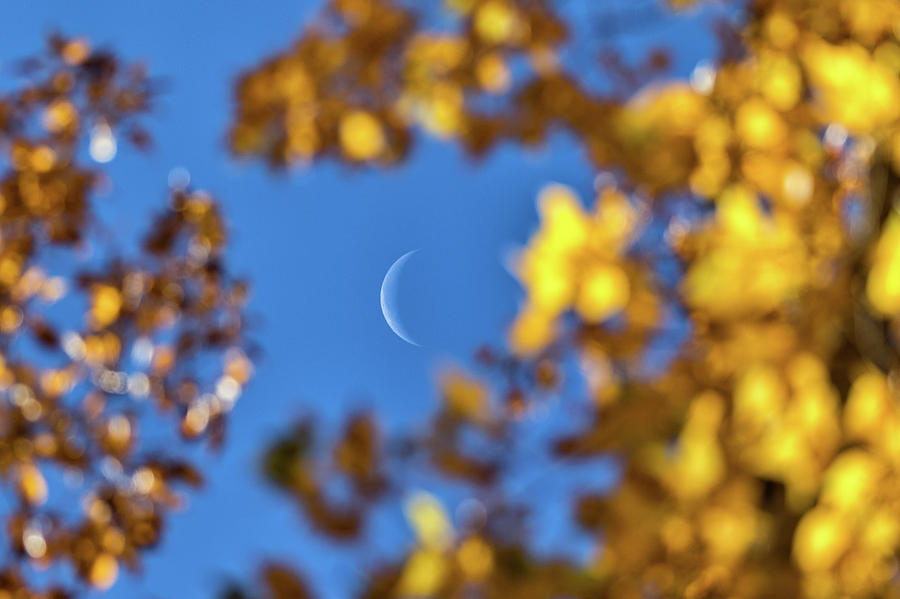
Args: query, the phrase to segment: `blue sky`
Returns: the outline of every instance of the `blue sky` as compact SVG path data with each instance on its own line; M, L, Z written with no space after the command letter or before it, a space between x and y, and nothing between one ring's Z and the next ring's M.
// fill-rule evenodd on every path
M312 538L294 507L260 482L257 459L265 441L311 410L335 423L351 407L377 408L395 429L412 425L434 407L434 370L449 359L465 362L480 342L502 343L504 326L515 312L520 291L500 263L506 251L524 243L537 223L533 197L543 184L556 180L589 194L594 174L579 148L560 134L544 149L528 151L503 146L476 164L452 146L423 139L409 164L390 171L353 169L329 163L280 175L230 158L224 146L235 76L264 57L288 45L320 3L316 1L159 0L152 2L39 0L7 3L0 26L0 81L11 76L10 62L41 48L45 34L83 35L131 60L140 60L167 83L149 124L156 146L148 156L123 149L108 168L115 188L96 202L107 223L126 241L141 233L146 217L165 200L167 175L174 166L188 169L195 187L205 189L221 200L232 231L231 268L249 277L254 291L250 309L257 323L252 337L264 349L254 380L234 411L225 451L200 458L209 484L190 498L189 508L171 518L162 545L145 559L142 576L124 575L106 596L115 598L210 598L226 579L248 580L261 560L274 556L305 566L324 598L347 596L355 576L344 555ZM699 59L709 56L715 44L703 25L708 13L696 13L673 26L656 24L620 40L631 53L640 53L651 44L665 44L674 50L675 72L684 77ZM420 348L402 342L385 324L379 307L379 287L387 268L401 255L418 247L401 284L399 307L410 334L425 345ZM406 534L399 511L386 519L391 542L403 542ZM565 9L578 12L589 0L567 0Z

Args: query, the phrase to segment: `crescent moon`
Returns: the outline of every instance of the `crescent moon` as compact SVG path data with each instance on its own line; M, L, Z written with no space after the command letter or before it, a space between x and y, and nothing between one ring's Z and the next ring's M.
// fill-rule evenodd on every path
M403 326L398 316L392 309L397 295L400 276L405 265L411 256L419 250L415 249L405 254L396 260L388 270L381 285L380 296L381 309L386 322L393 332L404 341L415 346L421 346L415 342Z

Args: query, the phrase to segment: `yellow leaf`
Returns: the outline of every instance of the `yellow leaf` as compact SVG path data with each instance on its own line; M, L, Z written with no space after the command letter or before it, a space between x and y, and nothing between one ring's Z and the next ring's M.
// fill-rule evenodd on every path
M442 377L441 386L444 400L451 412L477 421L483 418L486 414L488 395L486 390L480 382L459 372L451 372Z
M117 578L118 574L118 564L116 558L107 553L100 553L95 559L90 569L88 578L91 585L99 589L104 590L108 589L113 585Z
M446 558L439 552L432 549L421 549L414 552L408 559L398 584L399 595L403 597L413 597L418 598L431 596L437 593L447 574Z
M736 113L736 131L740 139L749 147L761 149L770 149L783 143L787 134L787 129L779 114L761 99L755 98L746 101L739 107Z
M377 119L369 113L361 110L354 110L345 115L341 120L339 130L340 143L346 155L352 159L361 161L373 159L382 153L385 147L385 137L381 126Z
M787 398L787 390L776 372L773 368L762 366L749 368L738 380L735 392L735 419L737 424L747 427L751 431L757 432L763 430L766 425L779 417Z
M555 316L533 307L527 307L517 315L510 330L509 337L509 343L513 350L522 355L533 355L545 348L553 338Z
M242 385L248 382L253 372L253 367L252 363L240 349L233 349L226 353L226 361L224 370L224 374L232 378Z
M831 465L826 474L820 503L830 505L844 511L850 511L857 509L867 501L875 490L876 485L881 473L877 463L870 454L862 450L848 450L839 455Z
M76 123L78 118L78 113L72 103L64 99L53 101L46 109L43 118L43 124L46 129L54 134L68 129Z
M94 285L92 292L92 298L91 317L94 328L99 329L104 327L112 323L118 318L122 305L122 297L120 291L116 288L112 286L103 284Z
M806 513L800 521L795 532L793 552L795 560L802 570L809 572L826 570L832 567L845 551L850 541L848 526L835 509L819 506Z
M424 491L418 491L407 500L404 511L407 519L414 530L421 545L433 548L444 548L452 541L453 532L448 518L440 502L432 495Z
M488 0L479 7L475 15L474 24L475 30L480 37L488 43L501 44L509 41L514 35L517 23L517 16L512 7L505 0Z
M41 505L46 501L48 493L47 484L42 474L38 468L32 464L22 464L19 470L19 484L21 493L25 500L32 505Z
M823 101L824 116L827 120L840 123L854 133L866 133L897 118L900 113L900 85L895 74L886 67L874 61L868 51L859 45L847 43L839 46L817 41L805 45L802 56L813 85L820 90Z
M81 64L90 54L90 47L87 41L83 39L75 39L66 43L63 47L61 52L63 60L68 64L73 65Z
M590 267L583 277L575 304L575 308L582 317L591 322L599 322L621 311L626 305L630 296L630 285L627 275L619 266L609 263L602 263Z
M900 312L900 218L896 213L892 213L887 222L876 248L874 261L868 277L866 290L868 299L875 308L883 314L890 315Z
M853 382L843 414L844 427L847 435L850 439L875 441L891 411L892 403L890 399L889 390L885 377L877 371L870 371L860 376Z
M796 63L785 55L780 53L765 53L760 56L758 68L759 76L759 87L761 92L770 103L779 110L791 110L800 99L802 87L802 78L801 73Z
M481 580L487 577L493 567L493 553L489 545L481 539L477 537L471 537L462 543L458 550L456 555L459 566L465 577L471 580Z
M52 148L42 145L35 148L30 157L30 163L32 168L39 173L44 173L50 171L56 163L56 154Z
M490 53L478 61L476 68L476 75L481 86L486 90L493 93L502 93L508 89L511 81L510 73L502 57L499 53Z

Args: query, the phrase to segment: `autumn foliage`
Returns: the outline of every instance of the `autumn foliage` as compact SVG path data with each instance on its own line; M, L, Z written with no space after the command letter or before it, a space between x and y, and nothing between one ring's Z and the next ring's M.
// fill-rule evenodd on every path
M277 168L332 155L347 161L391 164L409 155L418 130L457 142L478 156L503 139L529 145L541 143L552 130L566 130L582 144L601 174L595 198L582 198L566 186L551 184L537 194L541 225L515 263L527 299L509 330L509 356L485 355L489 372L480 380L450 377L442 383L444 404L427 438L414 443L446 477L466 480L487 511L477 527L454 530L437 499L414 499L408 511L420 541L393 567L374 573L364 596L629 597L894 597L900 529L896 513L898 397L896 385L900 304L900 216L896 208L900 163L900 48L896 36L900 6L894 1L749 2L738 30L723 32L720 56L696 69L690 81L646 80L639 71L624 79L642 85L597 92L566 66L567 22L551 3L522 0L447 1L456 25L434 30L425 25L427 11L388 1L335 0L291 48L242 77L231 140L236 154L258 156ZM596 539L595 555L586 561L538 558L530 549L540 534L507 513L533 507L512 492L503 472L513 467L486 450L467 456L460 429L475 429L496 445L516 444L516 418L549 395L563 392L560 374L575 363L590 388L571 433L545 448L562 463L618 456L624 472L615 491L570 497L572 518ZM660 356L659 343L676 351Z
M60 562L71 567L80 581L104 590L115 582L121 565L137 570L143 552L158 542L168 511L181 504L176 487L201 483L201 474L178 453L178 439L222 441L225 417L252 370L244 352L242 310L247 288L229 274L220 260L227 234L213 199L187 190L175 190L133 253L119 253L108 250L109 236L91 203L104 184L102 175L83 159L86 144L96 160L108 159L114 132L142 147L150 141L139 122L153 99L153 86L141 67L121 64L109 53L91 50L86 41L53 37L46 52L20 64L21 86L0 98L0 341L0 478L5 498L16 507L6 517L4 541L9 548L0 567L0 597L69 597L73 589L43 585L37 591L21 567L27 562L40 571Z
M321 433L313 416L266 444L261 468L318 532L337 543L366 543L370 514L385 502L401 501L416 540L374 566L358 590L359 597L795 598L899 597L900 503L900 82L900 3L895 0L751 0L741 8L740 23L720 27L720 51L684 81L662 77L668 61L658 52L633 69L608 59L614 85L600 90L567 64L564 51L576 42L564 11L543 0L455 0L409 3L391 0L331 0L292 46L239 77L229 141L233 154L281 169L332 158L357 166L395 166L410 156L420 135L437 136L479 157L503 141L531 147L564 130L583 147L599 175L592 198L556 182L536 191L540 224L513 264L525 301L508 330L508 347L480 351L471 370L448 371L439 382L439 408L419 432L389 438L376 414L351 414L337 439ZM31 66L24 90L0 99L0 138L4 143L0 262L0 328L4 345L0 384L10 400L0 407L0 476L20 505L7 527L16 556L0 583L24 588L23 565L68 560L83 580L102 588L156 540L176 482L199 477L178 455L144 454L134 432L153 411L183 438L219 440L227 409L251 375L240 324L244 287L230 277L220 260L226 229L210 197L178 189L135 260L111 257L58 279L40 268L41 248L55 244L76 251L91 238L89 199L97 174L77 164L79 143L96 123L145 139L136 122L152 97L146 77L77 41L53 40L50 54ZM536 507L515 480L529 412L562 405L573 405L558 436L539 449L555 466L534 472L536 484L553 485L556 468L618 465L622 475L610 491L582 491L565 498L572 522L594 540L589 557L538 551L542 531L529 524ZM228 597L300 598L317 596L299 564L271 563L251 588L228 590ZM67 516L45 509L50 464L77 471L92 500L82 515ZM455 519L436 493L410 484L405 474L416 468L464 488L471 499ZM79 294L88 299L85 318L62 329L42 316L46 304ZM192 366L212 349L220 369L215 379L199 380ZM37 339L39 350L19 348L23 338ZM572 375L586 390L572 396ZM672 12L693 3L669 2Z

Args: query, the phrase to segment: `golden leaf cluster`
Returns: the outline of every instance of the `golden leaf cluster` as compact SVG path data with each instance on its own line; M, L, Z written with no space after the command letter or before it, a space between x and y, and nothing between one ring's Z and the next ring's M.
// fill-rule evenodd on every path
M509 351L480 355L490 372L483 380L452 371L440 381L442 403L423 435L412 436L401 459L422 460L446 480L463 481L483 511L475 523L456 528L438 496L419 491L406 505L413 539L403 560L371 571L364 597L688 597L795 598L896 597L900 535L897 454L900 359L900 4L894 0L751 0L734 30L723 32L720 57L698 66L688 81L656 81L624 94L593 89L566 65L565 52L571 32L563 12L548 2L525 0L451 0L447 25L431 31L420 9L387 0L332 0L317 25L303 32L294 47L244 75L237 91L232 150L279 167L330 156L352 163L394 163L407 156L417 129L481 154L501 140L533 145L558 129L580 142L603 178L592 199L556 183L538 193L539 225L512 268L524 288L523 304L509 330ZM548 453L560 463L617 458L623 472L612 491L580 491L568 497L573 521L596 541L589 559L549 558L532 551L544 532L527 526L523 517L540 507L511 491L508 477L518 462L506 459L524 419L553 397L573 395L562 374L574 366L586 387L571 432L551 442ZM302 473L312 472L316 461L306 455ZM543 485L553 485L553 471L542 474Z
M223 263L225 224L215 202L202 192L174 191L168 205L151 221L142 243L131 253L100 253L93 259L90 250L107 243L101 212L92 205L104 176L82 158L98 127L141 148L149 141L140 124L155 95L142 66L122 64L113 54L92 49L86 40L51 36L46 52L22 62L22 80L0 95L0 487L4 492L5 549L0 566L0 597L65 598L86 586L109 589L123 568L138 570L143 553L158 543L168 513L182 503L179 486L200 484L201 476L185 458L178 439L203 438L216 445L224 433L224 419L253 370L245 353L243 314L247 286L229 275ZM63 563L70 570L59 586L32 585L60 573L45 579L34 574Z

